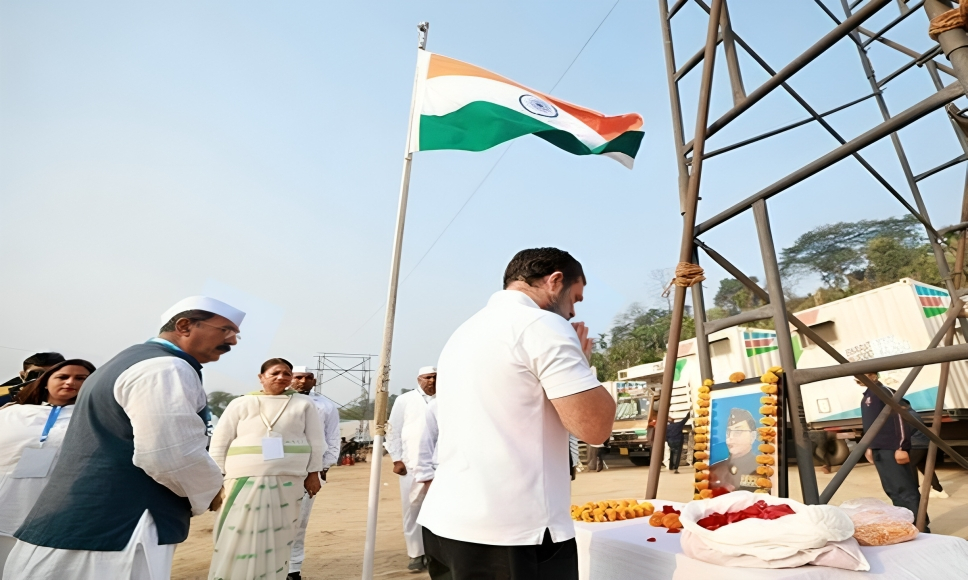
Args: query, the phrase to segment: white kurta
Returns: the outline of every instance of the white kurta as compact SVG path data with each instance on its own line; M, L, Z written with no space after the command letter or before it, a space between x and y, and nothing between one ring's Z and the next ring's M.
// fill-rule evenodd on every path
M54 407L43 405L13 405L0 411L0 536L11 536L21 525L48 482L49 477L13 479L11 476L26 447L38 447L42 431ZM73 404L62 408L43 445L46 449L60 449L73 409Z
M204 513L222 485L221 472L206 450L208 442L205 423L198 414L206 407L207 397L198 374L186 361L176 357L157 357L134 364L119 376L114 387L114 396L130 419L134 435L134 451L132 462L155 480L191 502L193 515ZM63 550L18 542L9 556L2 580L61 580L69 570L71 580L156 580L169 578L175 545L158 545L157 527L147 510L133 532L126 548L119 552Z
M313 393L306 394L312 400L318 411L323 428L327 449L323 457L323 470L327 469L337 462L340 447L339 412L338 406L327 397ZM296 524L296 533L292 546L290 561L290 572L300 572L305 556L305 539L307 527L315 497L311 497L305 492L300 507L300 516ZM321 480L322 485L326 483Z
M421 440L426 426L426 411L428 403L434 399L427 395L419 387L396 398L388 422L388 428L385 446L393 461L402 461L407 469L407 474L399 477L404 533L408 554L412 559L424 555L422 530L417 521L424 494L413 495L414 487L414 474L417 466Z
M425 429L422 435L418 455L418 460L414 470L414 480L418 483L430 482L434 477L437 466L437 442L438 436L437 405L436 398L427 405L425 413Z

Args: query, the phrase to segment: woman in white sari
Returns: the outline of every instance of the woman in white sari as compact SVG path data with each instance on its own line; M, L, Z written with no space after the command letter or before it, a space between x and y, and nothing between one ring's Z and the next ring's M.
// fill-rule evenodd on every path
M214 526L215 551L209 573L209 580L285 579L289 569L288 562L304 489L313 497L320 489L318 473L322 468L322 457L326 448L320 419L311 399L288 389L292 378L292 365L286 360L277 358L264 362L259 377L263 389L240 397L230 402L218 422L211 442L210 453L225 475L224 500Z
M3 570L6 558L16 541L13 535L23 522L45 487L64 438L78 392L85 380L96 368L88 361L76 359L57 363L36 380L23 386L14 402L0 410L0 575Z

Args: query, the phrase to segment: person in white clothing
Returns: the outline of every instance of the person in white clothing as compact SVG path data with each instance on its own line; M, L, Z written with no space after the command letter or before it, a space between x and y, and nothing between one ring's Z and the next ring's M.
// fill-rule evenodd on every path
M288 573L292 542L296 532L304 490L313 498L321 486L318 474L322 467L322 458L326 449L322 426L316 407L309 398L290 389L292 365L286 359L274 358L263 363L258 376L262 389L232 400L221 416L212 438L210 454L225 474L226 498L216 518L214 529L215 548L209 572L209 580L282 580Z
M314 373L305 366L294 366L292 372L291 388L311 399L317 410L322 424L326 448L322 458L322 468L319 474L320 485L325 484L328 470L336 462L340 449L339 408L330 398L312 392L317 382ZM300 516L296 526L296 533L292 546L287 580L301 580L301 570L305 555L305 536L315 496L310 496L307 490L300 505Z
M74 359L57 363L18 393L15 402L10 407L0 410L0 575L3 571L5 560L17 541L12 535L21 525L49 480L50 468L56 459L64 438L78 392L86 379L96 368L86 360ZM34 462L37 457L44 458L44 453L50 453L50 464ZM40 469L31 469L36 464Z
M410 558L408 569L412 571L420 571L426 568L421 528L417 521L424 494L414 492L414 471L417 466L422 435L426 427L426 407L436 396L436 368L428 366L419 369L417 378L418 388L402 394L395 399L389 418L385 447L393 462L393 472L400 477L400 490L402 506L404 531L408 554Z
M168 580L175 546L187 538L190 518L220 506L221 472L207 452L207 398L201 382L201 364L216 361L236 344L245 313L212 298L197 296L183 299L162 315L159 337L125 349L90 375L76 401L58 460L46 486L15 536L19 539L6 563L3 580Z
M417 466L414 470L414 481L419 484L429 484L433 480L437 465L437 442L438 436L437 405L436 398L427 405L425 416L426 426L421 438L418 454ZM422 492L426 493L425 485Z
M573 523L570 517L569 432L588 444L601 444L610 436L616 404L588 364L592 346L584 323L569 324L576 303L582 300L586 280L580 264L570 254L552 247L520 251L510 262L504 274L504 290L495 293L484 308L459 327L446 344L437 363L441 388L438 404L438 465L419 516L431 579L465 580L472 578L553 578L557 580L578 580L578 556Z

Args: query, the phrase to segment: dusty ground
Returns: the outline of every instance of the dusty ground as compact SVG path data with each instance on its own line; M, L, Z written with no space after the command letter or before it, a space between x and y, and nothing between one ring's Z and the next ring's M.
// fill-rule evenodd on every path
M348 467L336 467L329 472L329 482L317 497L307 535L303 577L309 580L361 578L365 526L369 463ZM383 484L378 523L375 574L376 578L427 578L427 574L413 574L406 571L407 558L403 539L398 485L389 460L385 459L382 476ZM648 468L637 468L621 460L607 460L610 469L597 473L580 473L572 486L574 503L610 498L643 497ZM968 537L968 488L963 489L968 481L968 472L946 465L938 472L941 482L951 497L947 499L932 499L930 505L933 532ZM213 513L193 519L189 539L177 548L172 576L174 580L206 579L212 551ZM873 466L862 464L855 469L834 498L833 505L850 498L870 496L886 499ZM692 469L684 468L678 476L664 472L660 480L659 497L676 501L688 501L691 497ZM799 486L795 470L791 475L791 496L799 499ZM819 485L823 486L833 477L817 471Z

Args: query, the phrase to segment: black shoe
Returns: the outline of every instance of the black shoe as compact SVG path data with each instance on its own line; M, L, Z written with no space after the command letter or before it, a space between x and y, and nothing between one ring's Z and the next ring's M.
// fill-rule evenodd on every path
M427 567L424 555L415 558L411 558L409 563L407 569L413 572L420 572L426 570Z
M301 577L301 573L299 572L290 572L287 576L287 580L302 580Z

